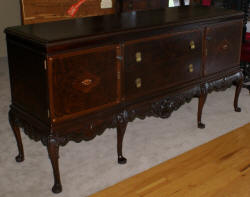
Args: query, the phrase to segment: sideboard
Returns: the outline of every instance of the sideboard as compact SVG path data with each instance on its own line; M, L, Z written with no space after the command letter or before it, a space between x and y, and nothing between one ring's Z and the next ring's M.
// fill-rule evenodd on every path
M122 152L122 143L127 124L138 118L143 119L150 116L167 118L182 105L195 97L199 98L197 119L199 128L205 127L201 120L202 111L208 92L224 90L235 84L236 88L234 103L234 109L239 113L238 100L241 89L243 77L239 67L242 32L243 12L228 10L221 8L214 8L186 6L182 7L124 13L113 15L100 16L54 22L12 27L5 29L7 39L11 92L11 102L9 114L9 121L16 137L19 153L15 160L21 163L24 159L24 153L19 128L23 128L24 132L33 140L40 141L47 147L54 174L54 184L52 191L57 194L62 191L58 161L59 157L59 147L65 145L70 141L79 142L83 140L91 140L102 133L108 128L117 128L117 141L118 163L123 164L127 161Z

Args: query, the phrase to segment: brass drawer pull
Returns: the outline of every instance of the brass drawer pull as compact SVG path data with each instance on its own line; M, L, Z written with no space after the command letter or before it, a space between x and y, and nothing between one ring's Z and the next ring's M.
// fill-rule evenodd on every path
M190 64L189 67L189 72L192 73L194 72L194 69L193 64Z
M92 80L90 79L86 79L82 81L81 84L85 86L89 86L92 82Z
M142 61L142 57L141 52L137 52L136 55L136 62L141 62Z
M193 50L196 48L195 43L194 41L190 41L190 49Z
M135 83L137 88L141 88L142 84L141 78L137 78L135 81Z

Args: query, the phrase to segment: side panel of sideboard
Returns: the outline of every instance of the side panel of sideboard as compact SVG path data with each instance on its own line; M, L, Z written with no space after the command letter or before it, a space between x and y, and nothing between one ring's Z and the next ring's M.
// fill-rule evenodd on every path
M25 112L35 117L39 120L46 124L49 122L48 113L47 74L46 71L45 60L45 56L37 51L29 47L15 41L9 39L7 40L8 52L8 56L10 75L11 87L12 105L14 105L24 112Z

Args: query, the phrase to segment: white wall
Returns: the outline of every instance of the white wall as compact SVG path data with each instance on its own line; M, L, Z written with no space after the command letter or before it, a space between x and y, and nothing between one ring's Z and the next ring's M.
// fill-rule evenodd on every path
M11 26L17 25L21 24L21 20L20 9L19 0L0 0L0 57L6 56L6 48L5 35L3 32L6 27Z
M250 32L250 21L248 21L247 28L247 32Z
M179 0L169 0L169 7L179 6L179 2L180 4ZM191 0L185 0L185 5L189 5L190 1Z
M169 7L174 7L174 0L169 0Z

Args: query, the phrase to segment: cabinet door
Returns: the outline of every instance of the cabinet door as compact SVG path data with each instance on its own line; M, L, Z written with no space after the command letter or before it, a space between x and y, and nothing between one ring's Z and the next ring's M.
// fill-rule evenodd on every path
M205 75L209 75L235 67L239 65L240 61L240 56L242 37L242 31L243 27L241 21L236 22L229 22L227 23L214 25L207 28L206 36L206 40L207 54L205 68Z
M148 39L144 39L132 42L125 43L125 81L126 79L125 88L125 94L128 99L158 91L194 80L201 78L202 50L202 31L198 30L191 31L172 34L168 34Z
M115 104L119 102L119 92L120 86L118 74L119 73L118 62L116 58L117 48L116 46L108 46L63 54L52 57L49 67L50 95L52 102L51 110L55 117L61 117L67 115L77 115L77 113L82 114L102 109Z

